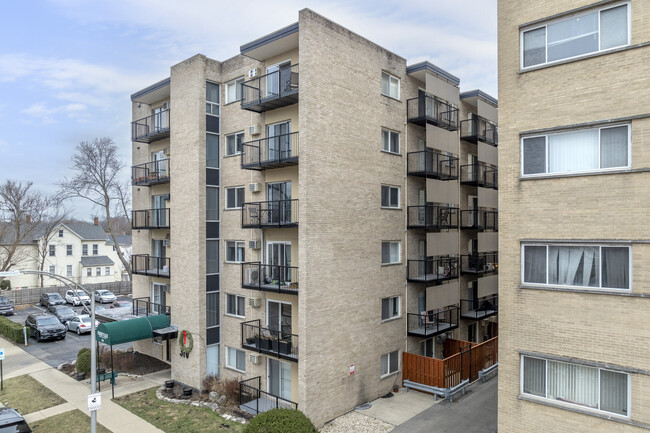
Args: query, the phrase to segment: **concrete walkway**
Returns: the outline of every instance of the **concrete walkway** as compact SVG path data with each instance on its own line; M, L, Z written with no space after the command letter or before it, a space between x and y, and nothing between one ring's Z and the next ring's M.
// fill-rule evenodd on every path
M85 381L79 382L61 371L49 366L12 343L0 337L0 347L4 347L6 359L3 363L3 370L5 366L9 371L5 378L16 377L24 374L28 374L45 386L64 399L66 403L31 414L26 415L26 419L33 421L75 409L79 410L88 415L87 406L87 396L90 392L90 385ZM128 431L136 431L140 433L163 433L162 431L125 409L110 400L111 396L110 382L105 382L109 385L102 388L102 407L97 413L97 421L114 433L120 433ZM139 391L162 383L156 381L160 377L164 377L163 373L169 374L169 371L153 373L141 381L134 381L121 388L121 381L118 376L118 387L116 387L116 396Z
M393 397L389 398L380 398L371 402L372 406L371 408L363 410L356 409L357 412L394 425L399 425L411 418L428 409L434 405L439 403L443 400L437 400L431 395L414 391L406 392L405 388L400 388L399 393L393 393Z

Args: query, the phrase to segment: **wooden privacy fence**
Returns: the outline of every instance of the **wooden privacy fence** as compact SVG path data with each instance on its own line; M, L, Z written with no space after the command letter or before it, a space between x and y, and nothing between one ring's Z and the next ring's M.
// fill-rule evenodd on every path
M64 296L66 291L70 288L66 286L50 286L41 288L28 288L16 290L8 290L0 292L0 295L5 296L16 305L34 304L39 302L41 294L46 293L58 293ZM97 283L87 284L82 284L88 291L99 290L109 290L116 295L124 295L131 294L132 290L132 281L116 281L114 282Z
M458 385L461 381L469 378L470 382L478 379L478 372L495 364L498 360L498 336L479 344L459 340L449 339L445 342L444 349L446 358L439 359L403 352L403 379L431 386L442 388L450 388Z

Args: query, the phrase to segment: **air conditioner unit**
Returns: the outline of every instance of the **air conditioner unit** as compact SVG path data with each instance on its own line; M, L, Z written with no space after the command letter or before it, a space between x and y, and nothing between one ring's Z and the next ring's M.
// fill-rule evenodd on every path
M259 241L257 240L250 240L248 245L250 249L258 249L260 248Z
M249 126L248 131L250 135L259 135L261 132L261 128L259 124L255 124L257 125L253 125Z
M248 284L254 285L258 285L260 280L259 269L249 268L247 269L246 270L246 278L245 283Z
M252 192L258 192L260 191L260 187L259 183L249 183L249 191Z
M259 364L261 360L261 355L255 354L249 354L249 362L253 364Z
M249 306L256 308L260 307L261 305L261 299L259 298L249 298Z
M163 151L166 156L168 157L170 156L170 152L169 148L165 148Z
M259 73L259 69L257 68L253 68L248 71L248 77L251 78L256 77Z
M168 247L170 247L170 240L168 239L164 239L163 242L163 246Z

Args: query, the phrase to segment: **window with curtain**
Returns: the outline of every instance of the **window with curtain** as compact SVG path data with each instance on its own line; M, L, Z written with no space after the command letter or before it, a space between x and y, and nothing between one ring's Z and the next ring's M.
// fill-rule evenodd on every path
M522 268L523 283L541 284L556 286L566 286L611 289L630 289L630 259L631 249L626 246L604 245L550 245L523 245L523 255Z
M226 346L226 366L230 368L235 369L242 372L245 372L245 351Z
M382 320L387 320L393 318L399 317L400 313L400 297L399 296L395 297L386 298L382 299Z
M206 347L206 375L208 376L212 375L216 376L219 375L219 344L213 344Z
M228 104L242 99L242 83L244 83L244 77L231 81L225 84L226 88L225 94L226 98L225 104Z
M400 79L385 72L382 72L381 87L381 93L386 96L396 99L400 99Z
M547 399L626 416L628 412L628 389L629 375L625 373L612 371L584 365L523 356L522 381L522 393Z
M244 245L245 245L244 241L226 241L226 262L239 263L244 262L245 256L245 249Z
M400 262L400 241L382 241L382 264L392 264Z
M243 150L242 144L244 140L244 132L240 132L238 133L226 135L226 150L225 152L226 156L230 156L234 155L241 154Z
M243 317L245 316L245 297L237 295L230 294L226 294L227 302L227 308L226 312L231 315Z
M628 151L629 143L629 125L620 125L612 127L593 128L532 137L526 137L522 139L522 175L553 174L596 171L605 169L630 167Z

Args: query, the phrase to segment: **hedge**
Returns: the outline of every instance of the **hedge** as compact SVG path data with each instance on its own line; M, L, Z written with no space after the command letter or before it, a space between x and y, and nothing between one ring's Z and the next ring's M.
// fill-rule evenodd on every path
M90 350L86 351L80 351L79 355L78 355L76 364L75 366L78 373L89 373L91 369L91 355Z
M24 343L23 325L21 325L10 320L5 317L0 316L0 334L15 342L20 343Z
M253 418L245 428L243 433L285 433L289 432L296 433L318 433L318 431L310 420L301 412L297 410L287 409L274 409L262 413Z

